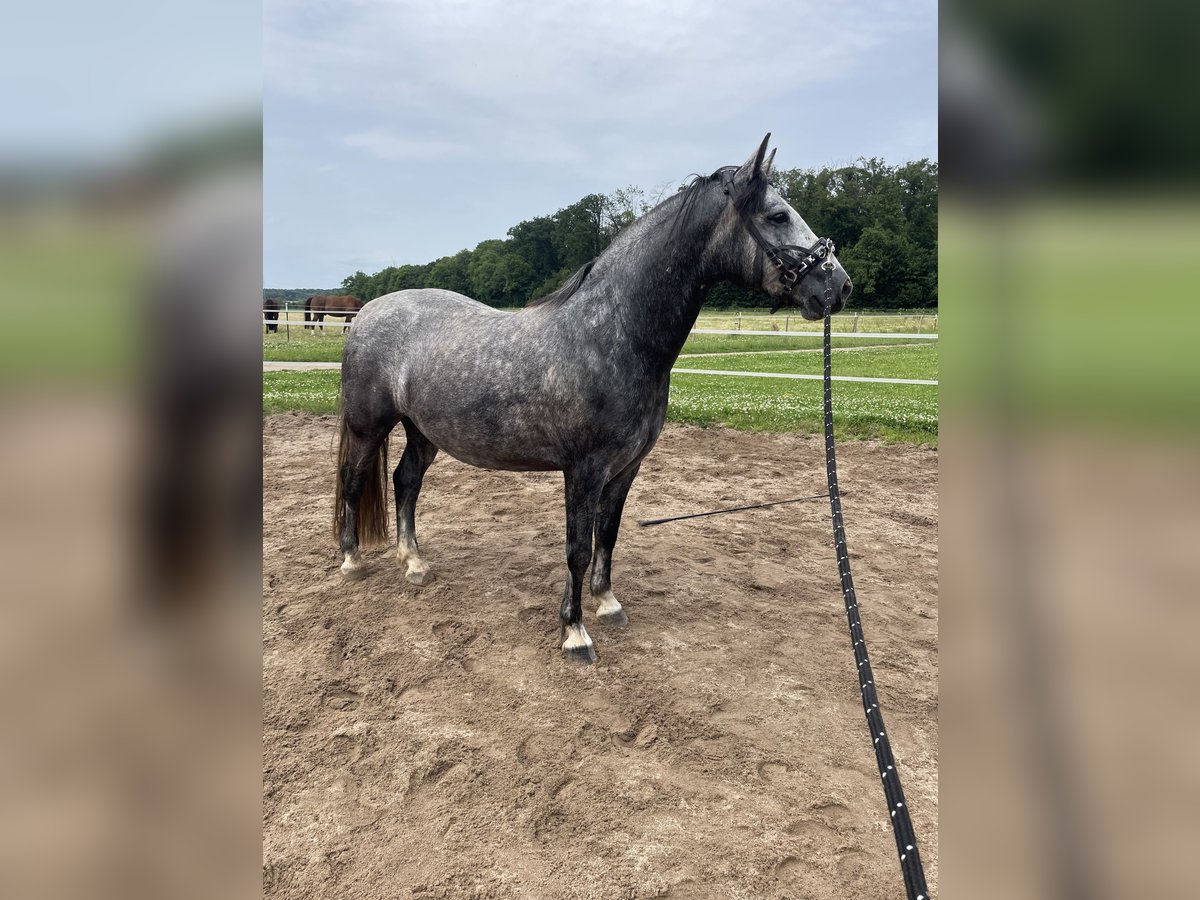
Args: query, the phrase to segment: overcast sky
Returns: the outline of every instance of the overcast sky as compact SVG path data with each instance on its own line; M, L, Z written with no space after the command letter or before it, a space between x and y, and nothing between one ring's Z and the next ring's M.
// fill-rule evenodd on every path
M606 193L632 183L649 191L744 159L771 130L779 167L818 167L876 155L894 163L936 155L936 2L853 1L845 3L742 0L607 0L603 3L512 0L265 0L264 37L265 190L264 282L269 287L336 287L348 273L435 259L504 234L519 221L553 212L592 192Z

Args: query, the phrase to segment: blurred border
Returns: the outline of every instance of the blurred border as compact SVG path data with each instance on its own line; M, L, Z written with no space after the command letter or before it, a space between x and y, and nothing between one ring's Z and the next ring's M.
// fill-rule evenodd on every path
M51 3L21 9L0 40L6 100L0 139L0 443L0 527L7 583L0 594L6 624L0 642L0 792L0 882L7 897L256 897L261 891L260 595L261 585L261 351L254 339L261 306L261 8L226 2L164 6L141 1L104 5Z
M943 336L942 454L943 666L942 883L948 897L1184 897L1194 892L1189 853L1200 835L1192 810L1200 796L1190 748L1200 734L1190 696L1199 668L1190 637L1199 620L1194 602L1200 497L1196 287L1200 273L1200 214L1195 9L1152 3L1134 10L1114 5L961 2L942 6L940 287Z

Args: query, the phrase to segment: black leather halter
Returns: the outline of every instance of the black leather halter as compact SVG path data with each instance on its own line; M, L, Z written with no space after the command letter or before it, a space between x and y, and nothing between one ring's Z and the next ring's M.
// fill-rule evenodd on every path
M835 250L833 241L828 238L818 238L814 244L806 248L795 245L772 245L764 237L751 216L735 201L734 207L744 225L758 247L754 276L757 283L762 281L762 263L764 255L779 271L779 276L785 290L785 295L790 295L798 284L811 270L830 256ZM722 171L722 188L725 195L733 199L733 179L735 170ZM780 304L777 300L773 305L772 313L779 308Z

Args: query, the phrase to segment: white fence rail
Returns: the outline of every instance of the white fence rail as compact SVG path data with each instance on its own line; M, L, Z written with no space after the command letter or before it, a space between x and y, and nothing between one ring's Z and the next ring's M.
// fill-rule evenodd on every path
M823 375L745 371L673 368L671 374L689 374L738 377L772 378L822 381ZM342 365L336 362L263 361L264 371L299 371L338 370ZM930 386L938 386L939 382L935 380L889 378L883 377L831 376L833 381L863 383L894 384Z
M690 374L747 377L774 378L823 381L823 375L722 370L672 368L672 374ZM934 380L888 378L880 377L838 376L831 376L832 381L867 383L896 384L938 386L938 381Z
M735 330L721 329L693 328L690 334L735 335L757 336L800 337L822 337L823 331L791 331ZM876 333L841 331L831 331L831 337L836 338L896 339L937 340L938 333Z
M822 331L782 331L693 328L689 334L694 335L766 336L785 337L822 337ZM938 340L938 333L919 332L895 333L832 331L833 339L921 340ZM299 326L312 327L349 328L351 323L340 322L318 323L280 320L276 322L264 319L263 324L277 324L282 328L295 324Z
M810 374L679 368L674 368L671 373L737 377L774 378L800 380L822 380L823 376ZM821 331L742 330L739 323L739 329L694 328L689 334L696 335L762 336L769 337L822 337ZM881 333L877 332L833 331L830 336L835 339L910 340L937 340L939 335L935 332ZM843 382L939 386L938 380L848 376L832 376L832 380ZM340 362L276 362L264 361L264 368L274 371L285 370L319 370L340 369ZM341 322L304 322L280 318L277 322L264 319L263 324L277 324L285 331L292 324L307 327L325 326L335 328L349 328L351 323ZM899 318L895 316L876 316L875 318ZM765 315L756 318L768 319Z

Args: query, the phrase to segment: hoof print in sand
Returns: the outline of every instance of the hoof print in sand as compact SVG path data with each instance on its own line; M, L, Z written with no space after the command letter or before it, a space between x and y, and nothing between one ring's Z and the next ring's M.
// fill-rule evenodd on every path
M432 633L440 640L452 646L465 646L475 639L476 635L475 629L466 623L454 620L448 620L437 623L432 626Z
M355 691L338 687L331 687L326 691L323 701L325 706L338 711L350 711L357 708L361 700L361 695Z
M352 765L361 761L374 752L377 744L377 738L373 730L366 722L358 721L350 725L340 726L331 733L329 741L335 765Z
M647 749L658 739L658 729L656 723L650 723L638 729L632 728L614 735L615 742L622 746L638 749Z
M781 762L775 761L767 761L760 764L757 768L757 773L759 778L765 781L776 781L780 780L790 772L790 767Z

